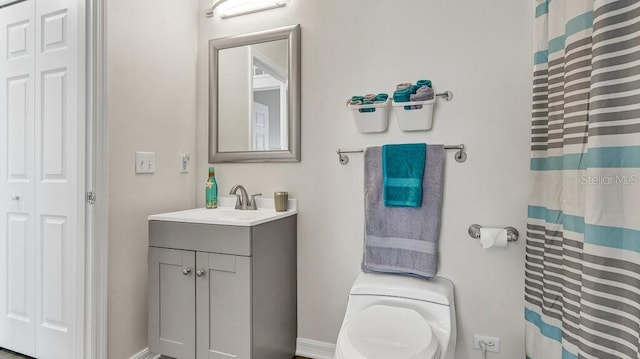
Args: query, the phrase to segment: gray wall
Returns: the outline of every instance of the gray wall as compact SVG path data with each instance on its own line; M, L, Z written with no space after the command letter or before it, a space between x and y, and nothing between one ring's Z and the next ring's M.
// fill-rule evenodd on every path
M146 219L149 214L196 207L196 191L204 187L196 184L195 116L196 52L197 24L196 1L150 0L113 0L108 2L108 33L109 133L109 209L108 356L112 359L127 359L147 346L147 256L148 240ZM154 175L134 175L134 154L136 150L156 152L157 170ZM181 151L190 151L192 171L188 174L179 174L179 155ZM204 184L206 174L198 182Z
M220 136L219 147L220 151L243 151L251 147L250 134L250 109L251 103L249 99L251 81L250 76L249 47L239 47L237 48L224 49L219 57L220 67L225 70L219 72L219 108L218 112L219 118L224 120L219 121L219 132L225 136ZM199 75L208 77L208 72Z
M514 225L524 234L528 185L528 164L533 4L507 0L434 2L421 0L352 2L336 0L290 1L286 8L226 20L204 18L201 13L212 3L208 0L192 1L109 1L109 201L109 358L125 359L146 347L147 214L196 207L204 202L201 181L207 177L207 43L208 39L300 23L302 30L302 162L285 164L217 164L216 169L221 192L228 191L233 184L242 183L253 193L286 190L299 201L298 234L298 337L334 343L343 317L348 291L360 268L363 228L362 157L354 154L348 166L339 165L335 151L338 147L360 147L400 142L466 143L470 159L462 165L447 157L439 274L455 282L458 311L458 357L467 359L480 354L471 349L473 333L502 337L502 351L492 357L509 359L523 356L523 241L506 249L485 251L465 233L469 224ZM438 103L432 132L402 133L392 117L387 134L358 134L344 103L350 95L392 90L396 83L422 78L432 79L437 90L453 90L454 101ZM133 175L134 150L156 151L158 168L156 175ZM185 176L178 173L178 153L191 149L193 171ZM196 37L198 50L196 79Z
M532 29L533 7L531 2L504 0L472 1L455 0L443 1L406 0L394 1L291 0L285 8L226 20L199 17L198 96L198 177L206 177L206 121L207 117L206 42L210 39L300 23L302 27L302 162L283 164L216 164L218 180L222 193L239 182L253 193L288 190L291 196L299 199L298 240L299 337L334 343L343 317L349 289L360 268L363 232L362 155L354 154L346 167L338 163L336 149L396 143L420 142L454 144L465 142L469 157L465 164L456 163L451 152L447 158L439 273L455 282L459 330L457 353L459 358L480 357L480 352L472 350L473 333L502 338L501 352L490 357L507 359L523 357L524 324L523 311L524 240L505 249L482 250L478 242L468 237L467 228L471 224L516 226L524 236L527 211L532 53ZM391 119L388 132L383 134L359 134L344 103L352 95L393 90L396 83L430 78L438 91L451 90L455 96L452 102L437 101L432 132L401 133L395 119ZM210 0L199 0L200 11L211 5Z

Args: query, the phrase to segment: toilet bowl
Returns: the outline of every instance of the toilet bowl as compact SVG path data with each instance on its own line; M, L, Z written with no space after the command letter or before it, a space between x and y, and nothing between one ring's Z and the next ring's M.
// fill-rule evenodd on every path
M344 320L338 337L334 359L453 359L456 339L455 312L453 297L453 285L449 280L442 278L428 280L398 275L375 273L360 273L351 290Z

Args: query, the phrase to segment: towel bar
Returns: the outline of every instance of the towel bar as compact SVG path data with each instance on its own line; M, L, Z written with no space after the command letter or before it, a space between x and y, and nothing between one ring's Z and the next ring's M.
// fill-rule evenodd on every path
M453 98L453 93L450 91L448 90L440 93L436 93L434 96L443 98L443 100L447 101L447 102L452 100ZM346 103L347 107L349 107L351 98L349 98ZM368 107L366 108L373 107L375 106L373 105L364 105Z
M441 93L437 93L436 96L437 97L441 97L446 101L451 101L453 98L453 94L452 92L447 90L447 91Z
M461 163L466 161L467 157L464 144L458 145L445 145L444 148L446 150L459 150L455 153L454 157L457 162ZM345 165L349 162L349 157L345 154L350 153L363 153L365 149L342 149L338 148L337 152L339 159L340 164Z

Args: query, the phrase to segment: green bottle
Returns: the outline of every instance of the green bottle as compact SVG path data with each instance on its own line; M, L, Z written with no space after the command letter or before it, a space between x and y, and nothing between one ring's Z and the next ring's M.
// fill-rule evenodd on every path
M206 183L206 208L210 209L217 208L218 200L218 188L217 183L215 177L214 167L209 167L209 172L208 179Z

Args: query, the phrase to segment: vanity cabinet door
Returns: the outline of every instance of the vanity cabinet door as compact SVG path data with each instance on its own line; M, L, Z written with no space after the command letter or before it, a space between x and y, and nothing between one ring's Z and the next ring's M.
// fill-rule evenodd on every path
M181 359L195 359L195 264L196 256L194 251L178 250L150 247L149 254L149 349L153 352L162 354Z
M250 279L251 263L250 257L201 252L196 252L196 273L197 359L250 359L251 355L251 283Z

